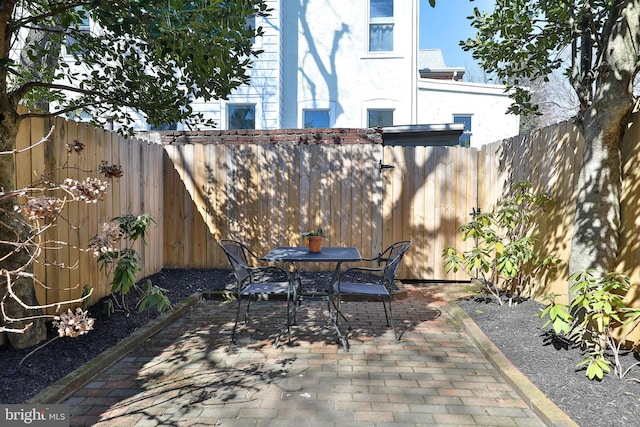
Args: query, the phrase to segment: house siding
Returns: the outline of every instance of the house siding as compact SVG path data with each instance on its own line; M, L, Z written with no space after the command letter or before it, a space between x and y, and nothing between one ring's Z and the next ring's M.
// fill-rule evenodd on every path
M504 87L497 85L445 81L429 79L421 79L419 83L418 100L419 111L417 120L421 123L452 123L454 115L470 115L472 119L472 128L471 145L477 147L496 141L515 136L519 133L519 116L505 113L513 101L504 92Z

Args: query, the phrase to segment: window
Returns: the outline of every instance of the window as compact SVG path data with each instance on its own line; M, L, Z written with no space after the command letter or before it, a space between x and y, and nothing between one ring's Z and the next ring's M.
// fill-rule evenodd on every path
M162 131L173 130L177 130L177 123L175 122L171 122L173 123L159 125L149 124L149 130L152 131Z
M368 121L368 127L373 128L378 127L393 126L393 110L385 109L367 109Z
M470 147L470 142L472 133L471 131L472 119L471 115L459 115L454 117L454 123L460 123L464 124L464 129L463 134L459 137L459 142L461 146Z
M393 0L370 0L369 19L369 52L386 52L393 51L393 31L394 27L393 20Z
M303 118L304 128L330 128L330 114L329 110L309 109L305 109L303 112Z
M255 129L255 105L227 105L227 129L231 130L242 129Z
M256 27L256 19L255 15L253 15L245 18L245 29L254 33L255 35ZM256 42L256 37L251 37L251 43L253 46Z

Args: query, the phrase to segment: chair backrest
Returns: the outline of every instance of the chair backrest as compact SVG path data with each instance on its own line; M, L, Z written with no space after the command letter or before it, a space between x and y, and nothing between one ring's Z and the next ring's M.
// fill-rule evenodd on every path
M381 255L386 255L386 262L382 278L384 283L387 287L391 287L395 278L395 276L402 260L403 256L412 245L412 241L408 240L405 240L394 243L385 250Z
M250 276L248 265L247 253L248 249L245 245L237 241L224 239L219 241L219 245L225 253L231 265L236 279L239 284Z

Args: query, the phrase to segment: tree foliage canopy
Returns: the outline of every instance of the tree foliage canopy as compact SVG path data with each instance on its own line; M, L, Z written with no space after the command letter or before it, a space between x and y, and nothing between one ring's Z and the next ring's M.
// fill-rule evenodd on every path
M261 52L252 49L252 38L262 34L262 30L249 25L249 17L266 14L267 10L263 0L56 0L16 0L2 2L0 13L5 24L2 56L0 60L0 96L6 96L12 106L22 102L29 105L45 100L58 107L50 114L81 113L91 116L95 123L102 125L112 121L128 123L131 119L121 107L129 107L146 115L150 123L161 124L195 118L190 104L196 98L207 100L223 98L240 85L248 82L247 70L251 65L253 57ZM20 60L14 54L21 51Z
M562 69L578 96L581 116L592 103L602 73L608 72L611 68L628 69L631 74L626 78L632 82L638 71L638 55L626 58L628 66L619 67L620 64L610 64L606 50L612 37L620 37L614 32L615 24L624 13L628 1L600 0L559 1L555 0L497 0L493 13L482 12L475 8L474 16L470 17L472 26L478 30L476 38L461 42L463 49L470 51L484 69L495 73L513 92L514 104L511 110L515 113L528 113L536 110L536 105L531 103L531 94L522 84L527 81L542 79L546 81L553 70Z

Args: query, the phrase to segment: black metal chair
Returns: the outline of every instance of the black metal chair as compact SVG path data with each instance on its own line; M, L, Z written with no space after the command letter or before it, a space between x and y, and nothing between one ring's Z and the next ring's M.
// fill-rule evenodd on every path
M348 323L348 332L352 329L350 323L341 310L343 296L357 296L366 298L373 297L381 299L384 307L387 326L392 326L396 340L400 338L394 323L393 314L391 304L393 298L394 282L397 271L404 255L412 245L411 240L403 240L393 244L376 257L372 258L363 258L362 261L371 261L377 263L378 267L352 267L341 273L332 287L331 304L335 311L333 319L335 323L338 336L343 345L345 351L348 351L349 345L347 336L340 331L340 318Z
M262 296L286 295L287 303L286 323L279 332L274 342L274 348L277 348L281 336L285 329L288 331L289 341L291 336L290 326L294 321L296 312L297 288L292 277L289 272L279 267L268 265L245 245L235 240L224 239L219 241L220 246L227 256L233 270L236 282L235 295L237 302L237 313L230 340L235 343L235 335L240 315L242 299L247 299L247 305L244 322L247 323L252 299Z

